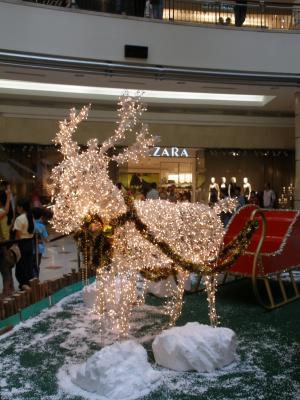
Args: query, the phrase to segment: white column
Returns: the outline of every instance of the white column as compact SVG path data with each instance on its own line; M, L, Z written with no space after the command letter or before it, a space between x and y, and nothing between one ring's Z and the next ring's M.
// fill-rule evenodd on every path
M300 92L298 92L295 96L295 186L294 201L294 205L295 209L300 209Z

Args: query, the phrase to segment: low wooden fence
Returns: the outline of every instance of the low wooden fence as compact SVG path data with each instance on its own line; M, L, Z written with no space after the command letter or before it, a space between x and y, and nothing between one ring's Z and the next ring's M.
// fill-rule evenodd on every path
M31 279L28 288L25 290L15 292L12 296L0 299L0 334L5 332L18 323L36 315L44 309L52 306L66 296L75 292L83 288L83 283L82 278L83 274L82 268L77 271L73 268L71 273L65 274L61 277L56 279L40 282L37 278ZM95 270L91 267L88 272L89 282L93 281L95 274Z

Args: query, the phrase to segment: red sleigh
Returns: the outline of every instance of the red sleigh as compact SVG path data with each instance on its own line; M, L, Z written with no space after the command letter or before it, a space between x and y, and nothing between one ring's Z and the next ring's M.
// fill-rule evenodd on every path
M243 228L246 222L252 219L257 219L259 223L259 227L254 234L244 255L240 256L227 273L237 276L251 278L254 293L259 303L269 310L283 305L300 297L300 289L295 278L295 273L300 265L300 215L299 211L293 210L263 210L253 205L247 205L239 210L233 217L228 226L224 240L227 245Z

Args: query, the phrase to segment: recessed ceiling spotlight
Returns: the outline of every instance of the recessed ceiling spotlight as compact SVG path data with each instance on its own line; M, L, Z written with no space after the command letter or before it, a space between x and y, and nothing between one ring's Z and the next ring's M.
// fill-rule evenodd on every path
M111 100L115 101L118 97L125 93L134 97L139 89L114 88L90 86L85 86L47 83L24 81L0 79L0 93L11 94L29 95L55 97L71 97L76 99L101 100ZM275 96L254 95L244 94L216 93L186 92L178 91L141 90L143 99L151 103L198 104L242 106L250 106L261 107L265 105L275 98Z

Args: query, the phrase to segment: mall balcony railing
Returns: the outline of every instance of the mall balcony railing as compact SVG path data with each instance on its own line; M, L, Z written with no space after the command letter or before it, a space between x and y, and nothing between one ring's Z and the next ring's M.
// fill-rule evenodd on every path
M247 1L246 0L226 1L175 0L155 0L156 3L160 1L160 5L161 9L159 13L163 21L209 25L240 26L246 28L276 30L300 30L300 4L288 4L260 1ZM41 4L74 8L89 10L108 13L116 13L140 17L144 17L144 7L145 1L141 0L25 0Z
M177 0L165 0L163 17L164 15L164 19L173 21L206 24L217 24L233 26L242 26L246 28L253 28L277 30L287 30L300 29L300 6L279 4L266 2L250 2L242 1L234 2L228 1L224 2L214 1L199 1Z

